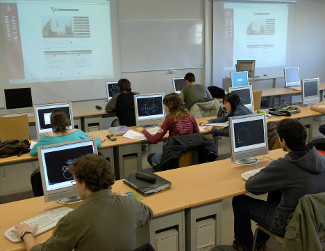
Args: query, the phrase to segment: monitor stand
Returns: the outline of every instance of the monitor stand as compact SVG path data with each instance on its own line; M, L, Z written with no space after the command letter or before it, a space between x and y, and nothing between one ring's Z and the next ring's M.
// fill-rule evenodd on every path
M59 203L62 204L72 204L77 203L82 201L82 199L78 196L70 196L72 197L68 197L62 198L56 201Z
M245 158L240 160L234 161L232 161L236 164L243 165L250 165L255 164L257 163L257 159L253 157L249 158Z

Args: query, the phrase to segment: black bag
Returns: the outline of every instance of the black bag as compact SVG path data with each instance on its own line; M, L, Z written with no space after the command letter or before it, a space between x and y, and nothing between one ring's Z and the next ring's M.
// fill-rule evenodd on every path
M9 140L0 143L0 158L3 158L17 155L18 157L22 155L24 153L28 153L30 150L30 144L28 140Z

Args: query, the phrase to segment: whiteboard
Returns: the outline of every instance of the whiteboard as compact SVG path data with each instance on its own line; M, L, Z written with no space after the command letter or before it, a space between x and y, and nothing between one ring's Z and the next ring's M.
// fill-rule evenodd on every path
M136 20L120 20L120 36L121 64L122 72L134 72L160 70L195 68L203 68L204 57L203 24L203 20L199 19L193 20L185 19L177 20L140 19Z

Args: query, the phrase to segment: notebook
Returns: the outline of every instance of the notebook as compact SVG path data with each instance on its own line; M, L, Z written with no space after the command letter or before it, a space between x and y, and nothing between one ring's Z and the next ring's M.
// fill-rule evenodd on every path
M126 133L129 129L127 126L117 126L115 127L110 127L109 130L113 133L118 136L120 136Z
M152 183L139 179L136 178L135 174L130 175L125 178L124 183L125 183L137 191L141 194L145 196L159 192L167 189L171 187L171 182L153 173L152 170L148 169L146 170L141 170L141 172L156 176L156 183Z

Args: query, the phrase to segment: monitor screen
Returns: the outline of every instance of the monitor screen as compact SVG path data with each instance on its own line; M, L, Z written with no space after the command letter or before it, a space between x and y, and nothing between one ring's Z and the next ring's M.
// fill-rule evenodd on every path
M291 68L284 68L284 73L285 83L286 87L299 86L300 86L300 82L299 69L298 67L295 67Z
M72 107L71 103L58 103L54 104L40 105L34 107L35 121L38 137L39 138L43 135L49 132L52 132L52 130L50 118L53 110L58 109L64 110L66 113L71 122L71 125L66 128L71 129L75 128L74 127L73 122L73 116L71 107Z
M68 167L74 160L82 156L90 153L97 154L96 144L94 139L87 139L78 141L70 142L54 145L39 147L38 151L40 166L45 202L54 200L58 200L63 198L77 195L77 193L74 186L75 182L71 173L69 172Z
M145 95L135 95L134 97L135 109L135 113L137 126L148 124L154 124L154 123L158 124L162 122L164 120L165 116L165 112L164 108L163 101L164 94L147 94Z
M246 71L242 71L244 72L235 72L231 73L231 77L232 87L248 86L248 72Z
M107 96L108 100L112 98L116 93L119 93L118 84L118 82L117 81L111 82L107 81L109 82L106 82L106 88Z
M319 78L315 78L313 79L304 79L302 82L302 94L303 104L308 105L306 104L311 104L315 102L319 102L320 100L319 82Z
M4 89L5 102L6 108L7 110L12 109L31 108L33 107L33 103L32 99L31 88L17 88L15 89Z
M186 85L186 83L184 77L174 77L172 78L173 84L173 88L175 93L180 93L182 90Z
M254 78L255 70L255 60L237 60L236 69L237 72L247 71L248 73L248 77L250 78Z
M230 118L229 124L230 130L231 148L233 161L236 161L269 153L268 152L267 137L267 125L266 118L265 114L254 114L250 115Z
M253 111L254 106L253 101L253 97L252 86L248 85L249 86L239 87L230 87L229 90L230 93L234 92L235 93L240 97L240 100L241 104L245 106L252 111Z

